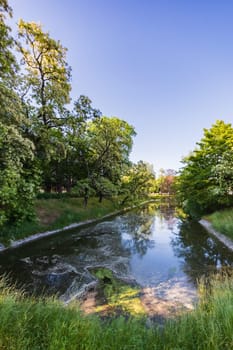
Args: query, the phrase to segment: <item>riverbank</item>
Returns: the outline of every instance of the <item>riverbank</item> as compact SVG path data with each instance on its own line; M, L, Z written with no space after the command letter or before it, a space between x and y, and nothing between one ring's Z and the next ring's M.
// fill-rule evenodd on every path
M205 217L199 221L201 225L205 227L207 231L214 235L217 238L229 248L229 249L233 251L233 208L229 209L227 209L220 211L218 211L212 214Z
M231 250L233 251L233 241L224 235L214 229L212 225L209 221L203 219L199 221L201 225L205 227L206 230L217 238L226 246Z
M200 301L195 310L183 315L176 319L166 321L163 327L147 321L145 318L125 317L115 317L111 319L101 319L95 316L84 316L80 310L78 304L74 303L66 307L55 299L41 299L27 298L24 294L7 287L4 280L0 280L0 310L1 314L0 331L0 347L8 350L31 349L74 349L94 350L99 349L133 349L138 350L143 349L147 350L156 349L188 349L192 350L201 349L209 350L232 349L232 316L233 294L233 278L217 276L210 281L207 288L204 282L199 284Z
M233 240L233 208L229 208L219 211L218 211L206 217L209 222L211 222L212 225L215 230L220 232L225 235L226 235L231 239Z
M36 220L29 222L25 222L18 226L4 228L1 232L0 239L1 244L0 245L1 251L5 250L9 248L14 248L28 243L32 241L56 234L61 231L68 230L87 225L92 224L135 208L155 200L148 200L134 203L130 206L121 207L116 199L115 201L104 199L100 204L97 198L89 198L88 206L84 207L82 198L63 198L61 199L43 199L37 200L35 204Z

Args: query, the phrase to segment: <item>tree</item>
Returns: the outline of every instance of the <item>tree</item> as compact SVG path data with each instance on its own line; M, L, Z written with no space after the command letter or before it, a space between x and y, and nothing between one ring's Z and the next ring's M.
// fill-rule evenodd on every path
M34 147L31 141L22 137L15 127L11 126L7 126L0 123L0 225L7 223L13 223L22 221L27 218L30 218L33 214L33 202L39 181L38 173L35 171L33 162L34 154Z
M87 132L87 126L90 121L100 117L101 112L92 106L92 101L87 96L81 95L74 104L74 108L71 112L67 112L66 121L62 128L63 134L63 140L61 136L60 140L62 139L63 145L65 152L65 157L52 160L49 165L50 172L45 178L45 182L47 190L52 188L59 192L63 189L66 189L69 193L76 184L76 182L88 177L88 162L87 158L88 150L88 146L86 134Z
M232 166L233 144L233 129L231 124L227 124L222 121L217 121L209 130L204 128L204 136L198 144L197 142L197 148L187 157L183 161L184 167L181 169L177 184L178 196L186 212L195 217L199 217L206 212L210 212L219 208L232 204Z
M176 177L176 171L172 169L166 169L168 170L160 169L159 175L157 180L156 181L157 192L169 194L174 194L175 191L174 184Z
M12 16L12 10L8 4L8 0L0 0L0 79L6 78L10 75L11 76L15 68L16 62L15 58L11 50L14 44L14 41L10 34L11 29L10 28L10 27L6 25L5 20L7 16L13 17Z
M67 112L65 105L69 103L70 99L69 95L71 87L70 84L70 68L66 62L66 50L59 41L56 41L50 37L49 33L43 32L42 26L33 22L25 22L21 19L18 25L20 42L18 48L22 56L22 63L24 63L26 72L23 76L24 83L21 87L21 95L30 124L26 131L28 135L34 143L36 148L36 154L42 173L42 182L46 190L50 189L51 180L54 176L54 168L53 163L57 163L66 157L66 153L63 130L67 117Z
M133 142L133 136L136 134L134 128L125 121L115 117L110 118L106 117L102 117L89 122L87 128L87 136L88 152L87 156L88 176L91 179L93 188L98 192L100 198L102 198L104 194L101 190L105 186L98 186L98 184L103 183L103 178L109 179L113 185L118 186L122 175L125 170L129 165L129 156ZM109 188L109 183L107 187Z
M62 117L64 111L64 107L70 100L69 95L71 87L69 82L70 78L70 68L66 62L66 50L60 43L60 42L50 38L49 33L42 32L42 26L33 22L25 22L21 19L18 24L19 32L19 37L24 45L20 44L18 46L19 50L22 55L22 61L25 65L27 73L25 77L27 84L28 93L35 107L33 115L34 119L33 122L37 125L46 127L47 129L55 127L63 124Z
M225 193L229 194L233 194L233 150L230 149L223 153L222 157L216 166L212 169L215 174L216 180L219 186L219 191L223 193L223 196Z
M33 215L32 204L38 182L38 178L37 173L34 168L33 157L34 159L34 147L33 143L23 136L23 129L25 125L25 120L21 101L15 90L17 75L17 63L12 51L14 44L14 40L10 34L10 28L4 23L7 15L12 16L12 11L6 0L0 0L0 108L0 202L0 227L4 224L18 222Z
M6 18L12 16L12 11L8 4L7 0L0 0L0 108L0 119L4 124L9 125L14 125L18 127L22 126L22 122L25 122L23 114L23 111L20 99L16 93L15 89L17 84L16 80L17 78L17 70L18 68L16 60L12 50L14 47L14 40L11 34L11 30L9 26L5 22Z
M137 199L147 198L149 194L153 191L154 186L155 174L153 168L153 166L149 164L142 161L137 162L139 163L134 164L130 167L126 173L122 178L122 189L121 189L123 197L122 204L124 204L128 201L131 201Z

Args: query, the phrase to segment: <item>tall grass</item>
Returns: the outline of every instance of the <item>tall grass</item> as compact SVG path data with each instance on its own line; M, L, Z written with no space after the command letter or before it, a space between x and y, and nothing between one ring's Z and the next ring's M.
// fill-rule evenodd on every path
M229 209L227 209L213 213L213 214L208 216L208 220L210 220L212 224L213 227L218 231L228 236L233 239L233 208Z
M66 307L54 299L40 299L26 298L22 293L18 293L6 287L3 280L0 284L0 313L1 317L0 328L0 349L38 350L73 350L77 349L94 350L115 349L119 350L128 349L149 350L156 349L173 350L177 349L216 350L233 349L233 334L232 330L233 320L233 279L225 277L224 279L214 278L209 285L210 293L204 283L200 283L200 303L194 311L182 316L178 320L167 321L163 328L153 325L149 326L147 322L143 319L119 317L105 322L93 316L89 317L82 315L76 303Z

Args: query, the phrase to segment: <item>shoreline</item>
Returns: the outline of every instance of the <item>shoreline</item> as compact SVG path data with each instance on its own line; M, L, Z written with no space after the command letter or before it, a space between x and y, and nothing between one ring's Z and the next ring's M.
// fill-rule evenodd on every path
M55 235L63 231L68 231L73 229L87 226L93 224L98 223L104 220L124 213L142 206L155 201L156 200L149 200L141 203L137 205L132 205L134 206L124 208L107 214L99 218L90 219L88 220L82 221L78 223L73 223L67 226L63 227L57 229L44 232L40 232L18 240L14 241L12 241L10 245L5 247L5 246L0 243L0 254L9 250L15 249L22 246L37 240L54 235Z
M208 221L204 219L201 219L199 222L209 233L213 235L220 241L228 248L232 251L233 251L233 241L229 238L223 234L217 231L213 228L211 223Z

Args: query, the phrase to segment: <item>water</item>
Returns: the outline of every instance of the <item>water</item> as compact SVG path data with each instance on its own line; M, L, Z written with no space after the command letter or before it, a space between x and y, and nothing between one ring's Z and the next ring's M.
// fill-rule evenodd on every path
M85 294L88 301L88 291L93 293L97 280L93 273L93 269L104 267L113 271L114 276L130 284L137 285L140 290L140 301L144 306L147 313L167 314L168 310L173 310L178 304L191 309L197 299L196 281L204 275L208 275L224 266L233 266L233 258L231 252L221 243L211 236L197 223L190 224L181 222L175 215L174 208L167 205L158 207L155 203L146 207L125 214L104 222L84 228L61 233L55 236L31 243L25 246L0 254L0 273L9 275L11 280L18 285L23 286L27 292L38 295L45 294L56 294L66 302L75 298L82 298ZM94 293L94 298L98 297Z

